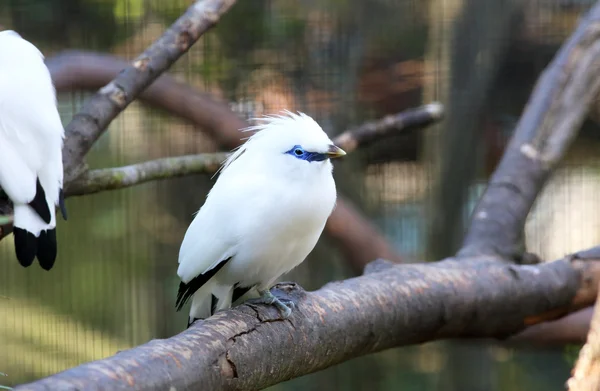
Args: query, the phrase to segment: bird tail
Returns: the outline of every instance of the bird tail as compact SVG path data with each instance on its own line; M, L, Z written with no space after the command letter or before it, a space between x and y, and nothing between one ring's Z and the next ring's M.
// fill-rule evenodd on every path
M232 288L234 287L208 283L194 293L192 300L188 322L188 327L196 320L201 319L205 319L213 315L217 311L231 307L232 295Z
M32 205L33 201L29 204L16 204L14 210L14 226L13 231L16 256L20 264L24 267L30 266L37 255L40 266L45 270L49 270L53 267L57 253L56 228L55 208L42 208L38 205Z

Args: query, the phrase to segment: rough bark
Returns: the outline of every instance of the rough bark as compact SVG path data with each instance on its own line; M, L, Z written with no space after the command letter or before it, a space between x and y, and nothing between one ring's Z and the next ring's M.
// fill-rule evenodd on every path
M525 221L539 191L576 136L587 114L591 104L600 90L600 81L597 70L600 65L600 4L596 4L582 21L570 39L565 43L539 79L512 138L500 162L475 210L460 255L492 254L515 259L521 257L522 249L519 243Z
M297 309L288 320L281 320L276 309L264 306L242 305L234 309L221 312L206 320L197 322L187 330L169 339L156 340L106 359L83 365L15 389L20 390L170 390L258 390L273 384L320 370L354 357L394 347L445 338L504 338L523 329L528 325L548 318L550 311L555 318L595 299L595 291L591 296L586 281L600 279L600 265L567 259L534 266L516 266L498 262L493 257L468 261L451 259L429 264L396 265L386 261L377 261L369 265L364 276L328 284L316 292L306 292L293 283L280 283L273 293L287 296L297 302Z

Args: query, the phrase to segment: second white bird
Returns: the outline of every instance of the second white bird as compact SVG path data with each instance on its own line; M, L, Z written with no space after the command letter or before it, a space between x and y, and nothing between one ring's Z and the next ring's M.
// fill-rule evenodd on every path
M304 113L294 114L287 112L283 115L266 117L263 124L246 129L258 131L227 159L223 166L219 177L187 231L180 249L178 274L181 279L176 305L178 311L192 297L192 302L188 326L196 319L204 319L218 310L227 308L250 289L257 288L261 295L260 302L276 305L285 318L291 314L291 306L274 297L269 290L279 277L301 263L314 248L335 205L336 191L330 159L345 155L344 151L335 145L315 121Z

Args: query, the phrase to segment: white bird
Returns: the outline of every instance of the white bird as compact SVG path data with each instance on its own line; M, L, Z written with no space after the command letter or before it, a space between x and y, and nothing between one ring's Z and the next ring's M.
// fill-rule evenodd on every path
M32 264L36 256L43 269L50 270L54 264L57 252L56 233L56 205L60 206L64 219L66 215L62 193L63 176L62 149L64 130L57 108L56 94L50 73L44 62L44 56L34 45L24 39L16 32L9 30L0 32L0 186L14 205L14 218L13 229L15 249L18 260L22 266L27 267Z
M316 122L306 114L285 111L283 115L262 117L262 124L245 129L256 132L224 162L218 179L186 232L180 249L178 275L181 279L176 303L177 311L192 297L188 326L195 320L207 318L219 310L228 308L251 289L256 288L261 297L253 302L276 305L283 317L289 317L293 303L273 296L269 290L279 277L301 263L314 248L335 205L336 191L330 159L344 156L345 152L334 144Z

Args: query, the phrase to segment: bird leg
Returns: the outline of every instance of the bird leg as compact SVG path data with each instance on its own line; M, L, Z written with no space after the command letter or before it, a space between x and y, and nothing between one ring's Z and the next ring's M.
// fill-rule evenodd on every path
M295 309L295 304L292 300L284 298L278 298L271 293L269 289L264 290L258 290L259 294L262 295L258 298L250 299L246 303L255 304L259 304L274 305L279 311L282 317L286 320L291 314L294 307Z

